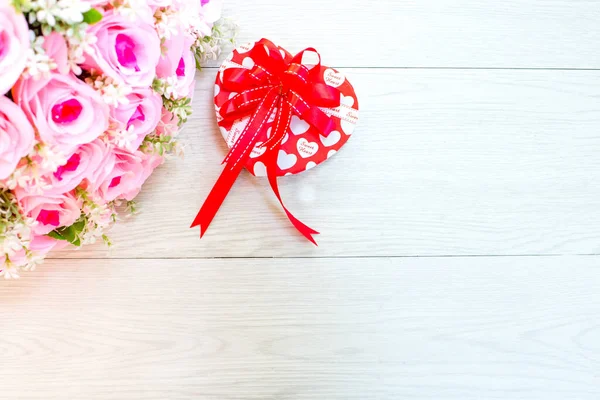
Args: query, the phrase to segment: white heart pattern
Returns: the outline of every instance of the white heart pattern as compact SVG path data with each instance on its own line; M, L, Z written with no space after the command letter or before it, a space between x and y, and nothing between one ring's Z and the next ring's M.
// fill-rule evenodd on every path
M346 96L342 95L341 98L341 104L346 106L351 107L354 105L355 101L353 97L351 96Z
M292 154L288 154L284 151L283 150L279 150L277 163L280 169L283 170L289 169L295 165L297 161L297 159L296 155Z
M287 142L289 138L289 134L287 133L286 133L281 143L282 145L286 143Z
M263 162L256 162L254 166L254 175L257 176L267 176L266 167Z
M341 138L341 133L338 131L333 131L326 137L320 135L320 139L323 145L327 147L330 147L338 143Z
M300 135L308 131L310 127L310 125L306 122L298 117L299 116L294 115L291 120L290 124L290 128L291 132L295 135Z
M245 57L242 63L242 64L245 68L250 69L251 69L254 67L255 63L250 57Z
M341 86L344 82L345 80L345 76L341 73L337 72L332 69L327 69L324 73L324 79L326 84L333 87L337 87Z
M315 142L310 142L304 138L302 138L298 140L297 145L298 154L303 158L307 158L311 157L317 153L319 149L319 145Z
M255 46L255 43L246 43L236 48L237 52L241 54L247 53L249 51Z
M266 145L265 147L261 147L263 143L264 142L257 142L250 155L251 158L257 158L264 154L266 150Z
M214 94L215 98L220 92L220 87L219 85L215 85Z
M340 124L342 129L346 135L352 135L353 132L355 127L355 124L352 123L344 120L341 120Z
M331 157L337 153L337 151L335 150L330 150L327 155L327 159L331 158Z
M312 169L313 168L317 165L316 163L311 161L312 162L308 162L306 166L306 170Z
M239 94L235 92L231 92L228 98L231 99Z

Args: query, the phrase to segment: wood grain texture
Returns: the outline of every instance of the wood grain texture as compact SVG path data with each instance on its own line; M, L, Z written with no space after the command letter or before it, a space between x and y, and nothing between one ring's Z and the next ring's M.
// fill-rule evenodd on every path
M113 229L114 248L94 247L75 252L58 254L54 257L126 257L365 256L559 254L594 254L600 252L600 220L596 217L600 204L600 135L600 71L535 71L361 70L345 70L363 96L361 123L346 147L326 163L302 175L280 179L283 196L289 208L308 225L324 233L318 237L320 248L312 246L293 230L264 180L243 173L202 241L197 230L188 227L221 170L226 147L216 127L211 102L213 72L207 72L197 87L194 117L185 129L181 140L189 144L185 160L172 160L152 177L139 199L144 213Z
M167 399L221 400L244 399L406 399L597 400L600 396L600 257L528 257L308 260L116 260L100 262L91 260L54 260L20 281L0 283L0 363L2 371L2 399L162 400Z
M413 67L600 68L600 53L597 48L600 41L600 0L508 0L500 2L493 0L382 0L367 2L363 0L306 0L302 1L276 0L249 1L245 0L226 0L227 15L235 15L242 29L239 41L253 41L263 37L269 38L294 52L310 46L318 48L329 65L341 67Z
M356 87L361 103L361 123L347 147L325 164L301 176L280 180L285 202L298 217L322 232L317 249L296 235L264 181L243 173L203 241L188 227L219 173L226 148L216 128L211 101L215 70L208 68L200 75L194 103L195 114L181 136L188 145L186 160L172 160L151 178L139 199L143 213L118 225L111 234L116 246L108 250L101 246L57 253L42 268L18 281L0 281L0 399L171 400L399 400L598 400L600 391L600 256L581 254L600 254L600 133L600 69L600 53L600 0L376 0L301 0L226 0L226 15L236 15L241 28L240 43L266 36L292 51L315 45L328 65L342 67ZM499 255L503 257L456 257L466 255Z

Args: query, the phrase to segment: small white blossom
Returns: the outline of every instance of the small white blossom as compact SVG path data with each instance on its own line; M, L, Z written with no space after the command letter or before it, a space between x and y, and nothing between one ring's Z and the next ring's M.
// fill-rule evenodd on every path
M0 277L5 277L3 278L7 280L14 279L19 279L20 277L18 270L15 266L9 266L1 267L0 265Z
M96 242L98 238L102 238L104 236L104 232L112 225L115 212L112 206L106 204L102 205L88 202L83 206L83 212L86 216L86 225L80 238L82 244L92 244Z
M132 21L142 19L152 18L152 10L148 6L145 0L114 0L110 3L113 7L115 14L118 14Z
M170 39L172 35L177 35L182 27L186 32L189 25L185 25L185 13L181 13L173 7L161 7L156 10L154 15L156 31L161 39Z
M31 46L27 53L27 60L24 75L37 79L48 77L51 71L57 68L57 64L45 52L43 45L44 38L41 36L37 37L30 31Z
M105 102L110 105L116 107L120 104L129 104L128 95L132 93L132 88L124 84L121 84L109 77L105 76L99 76L95 78L86 78L85 82L91 86L99 92Z
M80 0L34 0L24 6L24 11L29 11L29 20L30 24L37 22L41 24L43 28L46 26L52 29L58 27L60 22L64 25L74 25L83 23L83 14L91 9L90 3ZM49 29L43 29L46 33Z
M93 52L93 46L97 41L97 37L93 35L89 35L84 32L78 32L77 34L73 32L70 35L68 30L67 32L68 52L68 56L67 58L69 67L74 74L79 75L83 72L80 66L85 60L85 53L89 54Z
M133 152L137 150L133 145L137 138L137 134L135 132L135 128L132 124L128 128L124 129L120 129L112 131L111 140L117 147L128 150Z
M63 153L56 151L50 147L46 145L40 145L37 154L41 160L41 168L45 171L51 172L55 172L58 168L66 163L67 159Z
M39 265L43 264L45 257L44 255L38 254L34 252L32 252L27 255L27 260L26 264L22 267L23 270L28 271L34 271L38 265Z

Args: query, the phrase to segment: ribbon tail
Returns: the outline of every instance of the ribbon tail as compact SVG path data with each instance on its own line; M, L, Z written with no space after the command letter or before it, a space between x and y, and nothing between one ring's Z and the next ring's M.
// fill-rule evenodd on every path
M316 246L319 246L313 236L320 233L309 227L296 218L285 206L281 197L277 182L277 160L281 141L285 135L289 125L289 120L292 115L292 106L286 101L281 101L277 117L277 121L274 127L274 132L271 139L275 144L269 147L265 153L265 163L269 182L273 191L293 226L307 239Z
M275 164L269 163L267 167L267 172L270 185L273 191L285 212L288 218L294 227L307 239L312 243L317 246L318 246L317 242L313 236L319 234L319 232L309 227L296 218L285 206L281 197L278 186L277 182L276 165L276 159ZM277 154L276 152L273 153Z
M191 228L200 226L200 236L202 237L205 233L245 165L257 141L265 131L265 125L268 119L279 100L279 96L275 91L271 90L263 100L236 142L226 157L226 166L209 194L207 198L193 222Z
M232 187L243 168L243 163L241 168L236 168L232 169L227 166L222 172L207 198L193 222L190 229L200 225L200 236L202 239L208 228Z

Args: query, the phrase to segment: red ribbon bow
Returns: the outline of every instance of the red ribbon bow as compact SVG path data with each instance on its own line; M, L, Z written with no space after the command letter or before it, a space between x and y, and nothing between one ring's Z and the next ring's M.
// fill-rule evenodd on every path
M201 226L201 238L205 233L236 179L244 167L258 140L264 141L261 147L266 148L263 158L270 185L280 203L294 227L310 241L316 245L313 235L318 233L294 217L284 205L280 195L277 183L277 159L280 146L290 124L293 115L297 115L314 127L324 136L328 136L334 129L335 123L319 107L332 108L340 106L340 92L331 86L326 85L320 72L320 56L314 48L308 48L292 58L287 60L273 43L262 38L249 52L249 57L256 63L251 69L239 68L229 68L224 70L222 87L226 90L239 93L222 105L219 111L220 116L224 119L232 122L246 116L251 115L248 123L223 162L226 166L199 212L191 227ZM271 136L267 139L267 122L276 109L276 113ZM318 60L315 65L304 65L303 59L314 55Z

